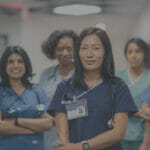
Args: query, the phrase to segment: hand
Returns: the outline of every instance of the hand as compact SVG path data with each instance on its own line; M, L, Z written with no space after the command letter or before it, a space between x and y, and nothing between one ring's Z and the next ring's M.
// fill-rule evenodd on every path
M7 118L3 120L6 121L12 124L15 124L15 119L13 118Z
M142 109L140 113L140 116L145 119L145 120L150 121L150 109L148 108L144 108L146 109Z
M149 145L142 143L139 149L140 150L148 150L149 146Z
M59 145L58 150L82 150L82 144L80 143L67 143L64 145Z

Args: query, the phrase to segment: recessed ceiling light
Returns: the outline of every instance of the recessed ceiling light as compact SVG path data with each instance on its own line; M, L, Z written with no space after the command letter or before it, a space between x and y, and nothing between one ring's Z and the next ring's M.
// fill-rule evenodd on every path
M77 16L86 15L100 13L102 11L101 7L92 5L75 4L74 4L70 5L60 6L53 9L53 12L56 14L71 15Z

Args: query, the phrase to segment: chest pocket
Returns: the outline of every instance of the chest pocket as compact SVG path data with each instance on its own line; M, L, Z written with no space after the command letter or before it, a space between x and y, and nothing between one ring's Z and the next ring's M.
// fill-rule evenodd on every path
M43 114L43 113L45 110L45 106L41 101L40 95L37 88L36 87L32 87L32 89L34 92L36 97L37 103L36 110L37 108L37 114L38 116L42 114Z
M100 97L94 98L94 95L93 98L94 102L91 101L93 100L89 100L88 103L88 109L89 115L94 116L92 117L99 115L99 118L105 121L106 122L107 122L112 119L112 120L114 119L115 107L115 95L116 91L115 86L114 84L108 84L108 89L104 91L106 92L100 94L100 93L96 95L100 95L98 96Z

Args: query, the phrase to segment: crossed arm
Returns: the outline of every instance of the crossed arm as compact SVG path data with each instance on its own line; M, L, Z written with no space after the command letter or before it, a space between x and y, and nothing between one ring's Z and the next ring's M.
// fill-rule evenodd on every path
M150 136L150 104L149 104L145 102L143 102L141 109L141 117L145 120L144 124L145 122L145 128L143 141L140 147L140 150L148 150L148 148L150 145L150 140L149 142Z
M46 113L41 116L41 118L34 119L22 118L18 118L18 122L19 126L16 126L14 122L15 122L15 119L14 118L10 118L2 120L2 114L0 111L0 133L3 134L12 135L29 134L33 134L37 132L41 132L47 130L49 130L52 126L52 121L51 116Z
M89 149L92 150L103 149L112 145L122 140L124 136L127 124L128 118L128 113L126 112L121 112L123 113L119 113L115 114L114 119L114 128L110 130L92 138L86 141L89 143ZM77 150L82 150L82 144L80 143L70 143L69 141L69 137L68 122L66 114L62 112L56 112L56 119L55 117L57 131L58 141L58 150L74 150L79 149Z

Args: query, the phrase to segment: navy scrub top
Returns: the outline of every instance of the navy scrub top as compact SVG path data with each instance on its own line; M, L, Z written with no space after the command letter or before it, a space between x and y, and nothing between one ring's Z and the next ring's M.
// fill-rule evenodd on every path
M28 88L25 89L21 96L19 96L10 88L8 88L0 87L0 110L2 113L2 119L9 118L21 117L26 118L38 118L47 111L48 99L43 89L37 86L38 85L33 85L32 87ZM44 148L43 133L41 132L39 133L37 133L29 135L8 135L0 134L0 150L44 150ZM38 103L46 105L44 110L39 112L37 109L37 105L40 104ZM12 111L13 109L14 111L14 112ZM38 101L39 98L39 103Z
M125 112L129 112L129 114L136 112L137 110L136 106L133 101L132 97L126 84L122 81L118 81L112 86L105 81L103 81L91 89L86 90L88 91L82 90L73 90L69 88L68 89L68 84L69 80L66 80L61 82L58 86L49 109L51 115L55 115L55 111L60 111L66 113L66 109L65 105L61 102L63 96L63 99L68 100L72 99L73 95L77 96L78 100L83 99L87 99L88 115L89 116L81 118L70 120L69 121L69 134L70 142L75 143L90 139L91 138L96 136L109 130L107 123L111 118L112 116L112 108L113 104L112 97L112 91L115 91L114 97L114 113ZM105 148L105 150L122 150L120 143L118 143L108 148Z

